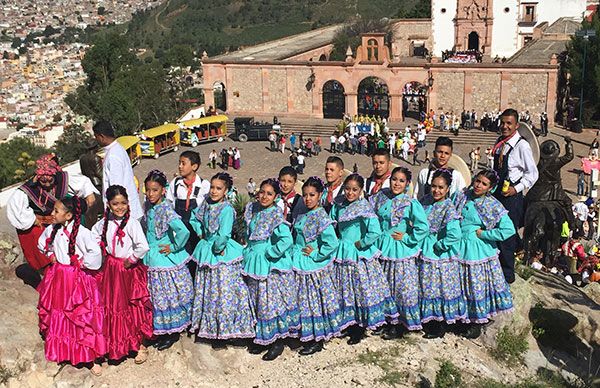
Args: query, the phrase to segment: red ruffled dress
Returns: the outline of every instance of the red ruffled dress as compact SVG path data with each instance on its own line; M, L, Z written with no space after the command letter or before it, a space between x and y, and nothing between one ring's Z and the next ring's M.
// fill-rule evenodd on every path
M38 307L40 332L45 342L45 355L47 359L58 363L67 361L74 365L92 362L106 353L106 341L103 333L104 321L104 310L98 284L93 271L99 269L101 264L100 246L92 239L91 231L80 225L76 241L75 254L69 258L68 251L69 239L72 229L72 221L66 227L62 227L57 233L53 242L49 241L53 226L48 226L38 240L38 248L56 262L49 267L38 289L39 293Z

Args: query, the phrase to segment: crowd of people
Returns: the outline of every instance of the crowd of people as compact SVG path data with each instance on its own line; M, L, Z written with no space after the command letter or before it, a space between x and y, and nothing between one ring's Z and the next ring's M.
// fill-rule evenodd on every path
M437 138L432 161L413 181L411 172L404 167L392 168L389 150L377 147L371 154L373 173L365 179L357 173L345 176L343 159L334 154L327 159L324 171L325 181L313 176L303 182L301 194L295 191L299 172L291 166L283 167L278 177L262 180L255 198L238 217L229 199L234 180L224 171L204 180L197 175L201 157L194 151L184 151L179 158L179 176L169 182L164 172L152 170L144 180L145 203L141 206L126 151L117 143L109 123L99 122L93 127L97 142L107 149L101 195L106 207L98 223L85 225L84 216L96 190L90 182L70 179L51 155L38 159L35 177L22 186L10 201L8 212L11 223L17 228L27 262L17 274L39 291L39 321L47 359L54 362L89 363L92 374L102 373L102 360L120 360L133 355L136 363L146 362L148 345L167 350L186 331L218 348L233 340L248 340L248 351L270 361L282 354L284 338L298 338L303 345L300 354L309 355L322 350L324 341L347 334L349 345L359 343L368 329L390 340L406 332L423 330L425 339L443 337L447 329L475 339L493 315L513 308L509 284L514 281L514 256L522 214L522 192L537 180L537 170L527 162L532 151L517 132L518 114L510 109L502 114L502 136L494 148L494 168L479 171L468 189L461 174L447 166L454 146L448 137ZM244 233L233 232L237 223L242 222Z

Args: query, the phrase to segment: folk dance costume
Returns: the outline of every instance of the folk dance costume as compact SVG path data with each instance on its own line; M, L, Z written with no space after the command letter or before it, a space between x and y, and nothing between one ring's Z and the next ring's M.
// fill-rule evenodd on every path
M340 334L343 315L340 306L340 300L335 281L335 272L332 255L338 247L338 241L334 227L335 223L321 206L299 217L293 225L295 240L293 248L293 263L298 289L298 304L300 312L300 340L304 342L328 340ZM314 250L307 256L302 250L309 245Z
M257 322L255 343L259 345L268 345L273 343L278 339L296 335L300 325L297 301L297 289L292 268L292 261L290 250L293 240L289 226L285 223L282 210L275 205L265 209L257 202L251 202L246 207L244 217L247 228L247 245L243 250L244 262L243 274L248 285L250 298Z
M338 233L340 237L340 244L334 255L337 287L341 295L341 307L343 312L342 329L356 324L363 328L374 329L386 323L386 319L392 322L398 318L398 313L380 264L377 258L381 255L375 244L382 231L377 217L368 201L364 199L360 199L351 203L346 200L340 203L335 203L331 211L332 218L337 222ZM360 241L360 249L355 246L356 241Z
M421 295L420 305L421 319L423 323L434 321L452 323L466 318L466 303L461 292L460 269L458 258L458 244L461 238L461 230L459 220L460 216L450 198L436 203L429 194L422 201L425 212L428 218L429 230L429 235L422 241L421 246L422 253L420 257L419 272Z
M210 203L210 199L206 199L194 213L191 219L191 224L196 234L202 238L196 247L193 256L198 264L195 286L195 295L192 312L192 329L197 332L198 337L210 339L253 338L255 321L251 310L247 287L243 280L241 272L243 258L242 253L243 247L231 238L233 225L236 215L235 211L231 204L226 200L216 203Z
M418 330L422 329L419 299L420 290L419 281L418 258L421 252L420 243L429 233L429 227L426 214L421 204L404 193L394 195L390 189L385 188L369 199L379 218L383 232L375 244L381 252L379 259L388 282L399 313L398 321L410 330ZM402 240L395 240L392 236L396 231L404 234Z
M147 203L144 223L146 227L146 235L150 249L144 258L144 262L148 267L148 286L153 306L153 323L155 335L178 333L186 329L190 325L191 310L194 293L192 278L186 265L190 258L184 248L189 236L189 231L168 202L164 200L162 202L153 206ZM169 245L172 253L164 254L160 252L163 245Z
M148 279L147 268L141 261L149 249L147 241L140 223L130 217L122 230L120 226L123 220L116 218L111 214L97 222L92 231L93 236L104 252L104 263L100 285L101 292L105 308L105 334L107 341L108 358L112 360L118 360L128 356L130 352L138 352L143 340L151 338L153 334L153 328L152 305L148 288ZM124 261L130 262L131 267L125 268Z
M513 305L511 293L503 274L499 259L499 252L497 248L497 242L505 240L516 233L507 211L501 203L491 195L475 198L471 190L459 193L455 201L458 210L462 217L461 223L462 237L458 246L463 294L467 303L467 313L466 322L479 323L487 323L490 318L499 312L512 309ZM477 236L477 229L482 229L481 236Z
M203 202L210 189L210 181L200 178L196 173L192 179L188 180L180 176L172 180L166 192L166 199L173 204L176 212L180 217L190 232L190 236L186 245L186 250L189 254L193 253L199 241L198 235L194 231L191 225L192 212L199 207Z
M42 271L50 262L37 247L38 240L46 227L52 223L52 211L56 200L68 195L84 198L97 192L89 178L82 176L69 176L66 172L59 170L51 170L55 181L53 190L49 191L44 190L34 179L30 179L17 189L9 200L7 206L7 217L10 223L16 228L19 241L25 258L29 266L36 271ZM38 163L38 172L40 165L41 159ZM59 169L58 165L54 166ZM39 278L35 283L39 282Z
M98 270L102 264L102 257L100 247L93 237L91 232L83 226L79 225L75 242L75 253L69 257L69 237L73 231L74 221L69 221L66 226L60 226L52 242L54 225L48 226L39 238L37 248L48 257L53 258L57 261L49 266L38 290L40 295L38 305L40 333L44 339L45 353L47 360L59 363L67 361L74 365L82 363L89 363L106 354L107 350L105 337L103 333L104 321L104 310L98 284L90 270Z

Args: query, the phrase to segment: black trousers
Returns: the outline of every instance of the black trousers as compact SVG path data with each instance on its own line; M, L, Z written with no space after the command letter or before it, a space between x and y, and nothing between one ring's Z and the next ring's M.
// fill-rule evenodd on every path
M514 279L514 269L515 263L514 254L522 244L518 232L519 228L522 226L524 214L524 197L522 192L510 197L505 197L500 194L495 196L504 206L507 209L509 217L513 223L516 233L505 241L499 242L498 246L500 250L499 257L501 266L506 280L511 284Z

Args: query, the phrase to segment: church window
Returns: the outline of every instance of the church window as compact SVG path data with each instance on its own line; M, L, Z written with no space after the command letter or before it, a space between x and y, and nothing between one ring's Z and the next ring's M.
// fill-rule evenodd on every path
M536 21L536 6L533 4L528 4L524 6L524 10L523 21L531 23Z
M374 39L369 39L367 43L367 60L370 61L378 61L378 45L376 40Z
M505 7L504 10L505 13L507 13L511 10L510 9L509 7Z
M446 8L442 8L441 11L441 13L446 13Z

